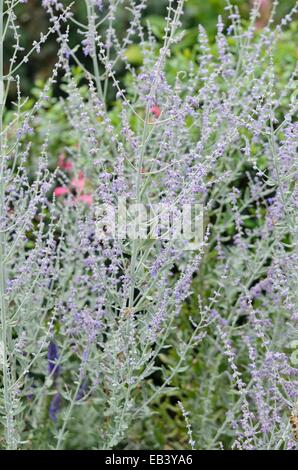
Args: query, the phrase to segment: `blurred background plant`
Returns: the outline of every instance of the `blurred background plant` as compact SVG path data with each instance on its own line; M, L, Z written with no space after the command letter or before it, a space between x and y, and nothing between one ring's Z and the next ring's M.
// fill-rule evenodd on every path
M187 70L189 62L194 59L198 51L197 38L197 30L198 24L202 24L206 30L211 43L214 43L217 22L219 13L223 16L223 21L227 22L228 13L225 9L226 0L187 0L182 20L185 33L182 40L174 48L174 53L167 65L169 81L173 82L178 71ZM51 95L47 105L39 116L34 137L37 147L48 131L49 121L53 129L50 136L51 164L53 168L56 163L57 155L62 152L65 145L69 145L71 137L64 112L63 104L59 102L59 97L63 95L63 85L60 80L50 91ZM50 37L44 46L40 53L34 53L31 58L30 65L24 62L18 72L20 76L20 90L29 98L24 109L28 110L33 106L51 71L56 59L58 47L55 37ZM26 51L33 41L39 38L40 32L46 32L49 25L49 18L39 0L28 0L27 4L18 4L16 8L19 23L22 30L22 37L23 45ZM280 37L275 52L275 62L276 72L280 80L281 88L285 85L298 58L298 19L294 20ZM141 24L145 25L149 23L157 41L162 42L167 0L150 0L144 14ZM129 63L135 67L142 66L142 54L139 46L135 43L127 47L126 55ZM239 7L244 24L248 20L249 12L254 0L233 0L231 3ZM277 7L276 23L295 5L295 0L280 0ZM125 30L122 25L128 24L129 13L122 7L119 19L117 32L121 36ZM9 32L4 47L4 74L8 70L9 62L5 60L8 56L13 42ZM84 2L74 2L73 8L76 17L80 20L84 19L85 11ZM118 77L129 87L130 75L121 64L117 71ZM70 45L75 45L83 39L74 27L70 35ZM117 106L114 100L115 95L111 93L109 101L113 118L117 121ZM9 100L14 100L16 96L16 85L13 81L10 87L7 105L9 110ZM268 18L267 6L272 0L265 0L266 8L260 22L260 28L265 25ZM78 56L83 64L89 62L81 48L78 52ZM81 69L77 66L75 73L79 82L83 77ZM62 0L65 5L72 4L71 0ZM5 118L10 119L9 111ZM32 148L34 154L34 144Z
M227 13L224 9L226 4L225 0L187 0L182 20L185 33L183 40L177 46L177 55L183 54L187 57L191 53L197 42L197 25L202 24L206 30L210 39L214 40L218 15L222 15L225 23L227 19ZM48 77L56 60L57 48L56 40L53 36L47 42L40 54L34 54L29 65L24 63L20 71L21 87L26 95L32 93L32 85L45 81ZM27 4L19 4L16 9L20 26L22 30L22 41L26 50L31 43L38 38L41 31L45 32L49 25L48 17L39 0L28 0ZM150 23L152 30L157 39L161 41L165 22L167 0L150 0L142 21L143 25ZM295 0L280 0L277 10L276 21L280 20L295 4ZM134 65L140 65L142 60L139 47L134 44L128 47L127 54L130 62ZM253 0L233 0L231 3L239 7L243 20L248 19L250 8ZM124 34L125 27L128 23L129 13L123 7L118 24L118 35ZM74 2L73 10L77 19L83 21L85 10L84 1ZM260 28L265 25L268 14L268 7L272 0L262 0L265 4L263 15L259 21ZM82 37L72 28L70 39L70 45L78 44ZM290 48L297 47L296 35L292 34L284 44ZM7 36L4 58L9 56L9 52L13 37ZM281 56L292 57L285 46L280 52ZM82 51L79 55L82 62L87 61ZM61 0L64 5L72 4L71 0ZM11 97L15 96L15 88L11 87ZM56 94L61 92L57 85ZM4 72L9 64L5 62Z

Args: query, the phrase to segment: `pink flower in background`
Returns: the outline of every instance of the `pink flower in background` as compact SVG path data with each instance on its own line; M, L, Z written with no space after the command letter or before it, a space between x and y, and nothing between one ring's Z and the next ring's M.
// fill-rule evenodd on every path
M64 153L61 153L58 158L58 167L64 170L68 171L72 171L73 169L73 164L71 160L67 159L66 158Z
M91 206L93 202L93 198L92 194L82 194L76 198L75 201L76 202L82 202L90 206Z
M80 193L83 191L86 181L83 171L80 171L77 176L74 177L71 182L71 186L79 193Z
M66 187L59 186L61 187L56 187L54 191L54 195L57 197L59 197L67 195L69 193L69 189Z
M71 202L75 204L81 202L90 206L92 205L93 201L93 197L91 193L84 194L84 190L86 182L86 179L83 171L80 171L77 176L73 177L70 183L69 187L63 186L59 186L54 189L54 197L61 197L70 194L72 195Z
M267 24L269 19L272 6L272 1L270 0L250 0L251 6L252 7L256 6L256 4L259 8L259 17L256 21L256 29L260 29L264 28Z
M161 114L161 110L159 106L157 105L153 105L150 110L153 115L158 119L159 118Z

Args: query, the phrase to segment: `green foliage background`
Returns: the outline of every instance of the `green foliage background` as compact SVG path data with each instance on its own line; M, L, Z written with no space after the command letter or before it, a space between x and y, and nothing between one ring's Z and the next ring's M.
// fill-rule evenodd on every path
M187 0L183 20L183 26L185 30L185 36L177 50L188 48L192 49L195 45L197 40L197 24L202 24L206 29L210 39L214 38L218 15L221 14L225 20L226 14L224 8L226 4L226 0ZM20 70L22 88L26 94L30 93L37 80L45 80L50 72L56 58L57 46L54 36L47 41L40 54L35 54L29 65L24 65ZM23 45L27 51L33 41L38 39L41 31L46 32L48 27L48 19L40 0L28 0L28 3L18 6L18 17L21 28ZM161 39L166 11L167 0L149 0L144 17L144 23L149 22L157 38ZM83 0L62 0L65 5L72 3L77 18L83 23L85 16L85 4ZM277 15L277 20L293 7L295 0L280 0ZM249 0L232 0L239 8L244 19L248 17L249 11ZM131 62L137 65L140 59L137 48L132 47L129 52ZM124 26L128 21L128 13L123 8L123 15L119 22L119 33L126 30ZM70 39L70 44L75 45L83 38L73 30ZM12 43L12 38L8 36L5 49L5 56L9 57L10 44ZM11 97L15 91L12 86ZM6 60L6 71L9 64Z

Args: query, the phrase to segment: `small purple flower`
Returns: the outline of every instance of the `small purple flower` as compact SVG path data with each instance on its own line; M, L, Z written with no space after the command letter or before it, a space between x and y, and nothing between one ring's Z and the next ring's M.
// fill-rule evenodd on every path
M51 419L54 423L57 423L57 416L61 408L61 396L59 392L57 392L53 397L50 404L49 411L49 415Z
M84 398L88 391L88 385L87 380L84 380L80 386L78 392L76 396L76 401L79 401Z
M60 365L58 364L59 354L57 345L52 341L49 343L48 350L48 372L51 376L53 374L54 379L55 379L59 376L60 372Z

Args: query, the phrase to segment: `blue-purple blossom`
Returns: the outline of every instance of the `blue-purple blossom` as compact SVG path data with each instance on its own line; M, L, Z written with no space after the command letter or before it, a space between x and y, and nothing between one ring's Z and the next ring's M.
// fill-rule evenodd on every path
M55 342L54 341L50 341L48 348L48 356L47 354L48 360L48 373L54 377L55 379L59 376L61 368L59 364L59 355L58 348Z
M61 400L62 402L61 396L59 392L57 392L53 397L50 403L49 412L49 416L52 421L56 424L58 420L58 415L61 409Z

